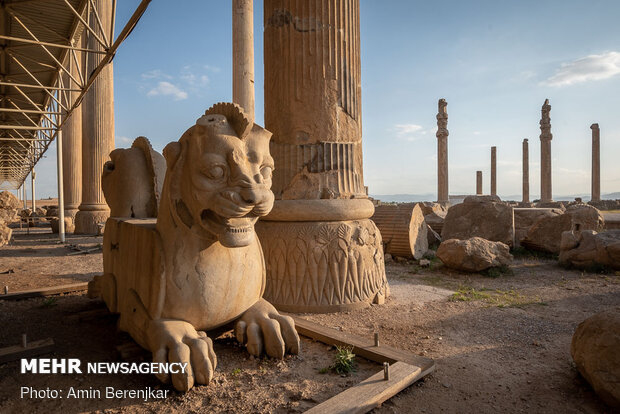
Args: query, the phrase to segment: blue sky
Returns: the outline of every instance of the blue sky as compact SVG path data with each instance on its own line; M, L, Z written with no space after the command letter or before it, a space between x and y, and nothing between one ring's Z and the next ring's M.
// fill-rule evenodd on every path
M498 193L505 196L521 194L521 144L524 137L530 140L530 193L536 198L540 185L540 153L539 128L540 110L545 98L550 98L551 109L554 195L590 193L591 123L598 122L601 129L601 193L620 191L620 29L620 2L616 0L596 1L457 1L361 0L362 98L364 163L364 178L371 194L436 193L436 128L437 99L448 100L449 127L449 183L451 195L475 192L475 170L483 170L485 192L489 192L490 146L498 147ZM139 135L147 136L157 150L179 137L214 102L231 100L231 1L155 0L114 59L116 147L126 147ZM256 122L263 124L262 1L255 1ZM56 196L54 148L39 165L38 196ZM137 0L118 1L117 26L119 30L138 4Z

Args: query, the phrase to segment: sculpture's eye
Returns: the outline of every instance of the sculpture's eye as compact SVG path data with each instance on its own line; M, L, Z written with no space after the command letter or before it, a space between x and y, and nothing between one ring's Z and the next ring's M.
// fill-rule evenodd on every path
M224 177L225 173L225 171L223 167L219 165L213 165L215 166L208 167L205 172L205 174L208 178L213 179L220 179Z
M273 167L269 166L270 165L266 165L260 168L262 169L260 170L261 174L264 179L271 179L273 170Z

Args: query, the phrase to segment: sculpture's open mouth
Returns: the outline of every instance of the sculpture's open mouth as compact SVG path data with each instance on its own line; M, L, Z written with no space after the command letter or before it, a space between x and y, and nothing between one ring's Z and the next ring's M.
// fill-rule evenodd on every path
M231 244L243 243L242 240L248 236L253 237L254 229L254 225L259 217L253 216L249 217L229 218L223 217L211 210L206 209L201 212L202 227L213 233L225 244ZM230 238L233 238L228 242L225 241Z

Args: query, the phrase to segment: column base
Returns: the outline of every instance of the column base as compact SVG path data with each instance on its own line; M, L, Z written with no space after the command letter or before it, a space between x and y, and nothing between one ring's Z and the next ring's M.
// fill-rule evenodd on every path
M76 213L74 221L75 225L74 234L85 234L94 235L101 234L102 230L98 223L105 223L110 216L110 212L106 205L106 209L90 210L81 210Z
M342 221L259 221L255 227L264 251L266 266L266 287L264 298L281 311L323 313L336 312L366 307L373 303L383 303L389 292L385 271L384 258L381 235L374 223L369 219Z

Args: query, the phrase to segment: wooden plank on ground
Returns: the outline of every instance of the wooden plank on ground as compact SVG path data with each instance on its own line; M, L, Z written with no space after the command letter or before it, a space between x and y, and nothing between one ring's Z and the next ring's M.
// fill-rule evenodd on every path
M294 319L297 332L302 335L330 345L341 346L353 346L353 353L369 360L381 363L386 362L392 364L398 361L404 362L410 365L421 368L420 378L432 372L435 368L435 364L433 360L385 345L374 346L374 340L368 339L349 333L339 331L301 318L293 315L289 315Z
M25 298L41 297L59 294L87 290L88 286L88 281L79 283L55 286L22 291L6 294L0 294L0 299L8 300L27 299Z
M389 367L390 379L384 381L384 374L383 370L358 384L348 389L307 411L306 414L358 414L367 413L412 384L419 378L421 371L420 367L407 364L403 362L397 362Z
M43 354L52 352L54 347L54 341L50 338L34 341L27 344L25 348L20 345L18 345L0 348L0 363L4 363L19 359Z

